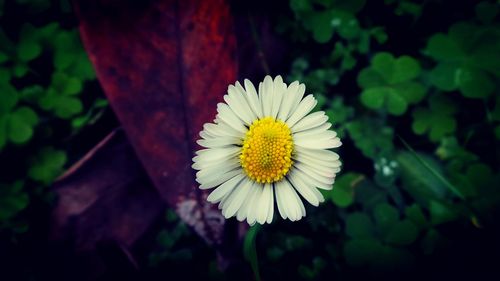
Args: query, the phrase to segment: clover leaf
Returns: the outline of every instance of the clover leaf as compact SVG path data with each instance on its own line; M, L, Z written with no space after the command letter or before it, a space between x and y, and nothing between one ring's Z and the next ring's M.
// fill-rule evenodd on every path
M82 81L74 77L71 77L64 73L56 72L52 76L52 82L49 88L46 90L45 95L40 98L39 103L41 108L47 111L52 111L58 118L68 119L83 111L83 105L80 99L74 96L81 92L82 86Z
M420 135L427 133L431 141L436 142L445 136L454 132L457 125L453 115L456 111L456 108L453 102L441 95L436 95L429 100L429 108L418 107L412 112L413 120L412 129L415 134Z
M388 154L393 150L394 146L392 141L394 134L393 128L383 125L382 121L372 118L360 118L350 122L345 125L350 138L354 141L355 146L367 157L375 159L380 155Z
M381 232L386 233L390 230L393 225L399 221L399 213L397 209L391 205L387 203L382 203L375 206L373 213L374 218L378 228Z
M429 225L429 223L425 215L424 214L422 208L417 204L415 203L405 208L405 213L406 217L414 223L419 229L423 229Z
M353 1L343 0L338 0L322 2L318 2L318 7L312 5L307 1L295 0L290 2L290 5L296 16L301 19L304 26L307 30L311 31L314 39L319 43L325 43L331 40L335 32L345 39L351 39L359 36L361 29L359 25L359 22L354 15L361 10L365 4L365 0L357 0Z
M27 207L29 201L29 197L27 193L23 191L23 185L24 185L22 181L17 181L11 184L0 184L0 223L8 220L14 217L18 213Z
M385 240L387 243L395 245L408 245L414 242L418 235L418 229L413 222L407 219L398 222L393 225L386 237Z
M468 23L460 22L451 26L447 34L438 33L429 38L424 52L438 63L430 73L430 82L439 89L445 91L450 91L459 90L464 97L473 98L485 98L491 95L495 89L495 84L492 76L500 77L500 70L498 66L500 63L500 55L498 51L500 47L500 30L496 28L483 27Z
M27 107L20 107L14 111L8 116L7 123L7 132L9 140L14 143L21 144L26 142L32 137L34 130L34 126L38 125L38 115L31 108Z
M24 106L16 108L16 106L19 100L19 94L15 88L8 83L0 83L0 92L1 90L0 99L0 149L9 141L18 144L22 144L28 141L32 137L34 129L38 122L38 115L29 107Z
M354 238L365 238L373 236L374 232L374 227L372 222L369 216L365 214L360 212L352 213L346 218L346 228L345 230L347 235Z
M39 182L46 184L50 184L62 171L62 169L67 160L67 157L65 152L61 150L58 150L52 147L42 147L35 156L30 159L31 165L28 171L28 176L32 179Z
M356 173L347 173L340 176L336 181L335 186L336 187L329 191L324 191L325 198L330 199L336 206L344 208L350 206L354 200L354 188L357 183L363 178L363 175Z
M413 80L420 75L421 70L418 61L408 56L402 56L396 59L392 54L383 52L375 55L371 62L371 66L362 70L358 76L358 84L363 90L361 94L361 102L367 107L373 109L380 109L385 108L390 114L397 115L402 115L407 109L408 105L418 103L424 97L426 90L424 86Z

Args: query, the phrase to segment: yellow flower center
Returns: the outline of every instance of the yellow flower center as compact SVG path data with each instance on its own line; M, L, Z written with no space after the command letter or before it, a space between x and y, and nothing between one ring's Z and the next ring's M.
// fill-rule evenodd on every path
M262 183L271 183L281 180L287 173L293 163L291 159L293 148L293 142L290 129L283 121L275 120L271 117L267 117L254 121L246 134L243 144L240 156L241 165L248 177L257 182Z

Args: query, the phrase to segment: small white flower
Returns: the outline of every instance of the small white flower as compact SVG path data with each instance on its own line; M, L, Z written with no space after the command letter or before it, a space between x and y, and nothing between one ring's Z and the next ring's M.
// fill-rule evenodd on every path
M204 148L196 152L192 167L197 170L196 179L202 189L215 188L206 199L210 202L218 203L224 217L229 218L235 216L240 221L246 220L251 225L255 223L270 223L273 219L275 198L280 215L283 219L298 220L305 216L305 208L297 192L312 205L317 206L325 200L318 189L330 190L341 165L338 154L329 150L340 146L341 142L334 131L330 130L331 124L323 111L310 113L317 103L316 99L311 95L304 96L306 86L296 81L287 86L279 75L273 80L270 76L266 76L263 82L259 83L258 94L253 84L248 80L244 81L244 89L239 82L228 87L228 94L224 96L225 103L219 103L217 109L218 113L213 123L206 123L200 133L201 139L196 142Z

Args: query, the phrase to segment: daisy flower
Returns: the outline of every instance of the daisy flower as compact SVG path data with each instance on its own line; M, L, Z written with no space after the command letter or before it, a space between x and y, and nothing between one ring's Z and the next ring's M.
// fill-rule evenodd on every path
M332 125L323 111L311 113L318 101L311 95L304 96L306 86L296 81L287 86L279 75L273 80L270 76L266 76L263 82L259 83L258 92L249 80L244 80L244 87L238 82L228 87L228 92L224 97L225 103L218 103L215 123L205 123L197 143L205 148L197 151L192 166L197 171L196 179L202 189L214 189L206 199L212 203L218 203L224 217L229 218L235 216L240 221L246 220L251 225L257 222L261 224L270 223L273 219L275 202L282 218L296 221L305 216L306 212L301 197L314 206L318 206L324 199L319 189L330 190L341 165L338 154L329 150L340 146L341 142L333 130L329 130Z

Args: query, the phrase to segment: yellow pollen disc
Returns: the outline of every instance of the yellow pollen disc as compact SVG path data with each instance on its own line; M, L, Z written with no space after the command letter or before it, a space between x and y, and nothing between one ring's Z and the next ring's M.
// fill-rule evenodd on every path
M267 117L254 121L246 134L243 144L240 156L240 163L248 177L257 182L262 183L271 183L281 180L287 173L293 163L291 159L293 148L293 140L291 135L291 131L285 123L279 120L275 120L271 117Z

